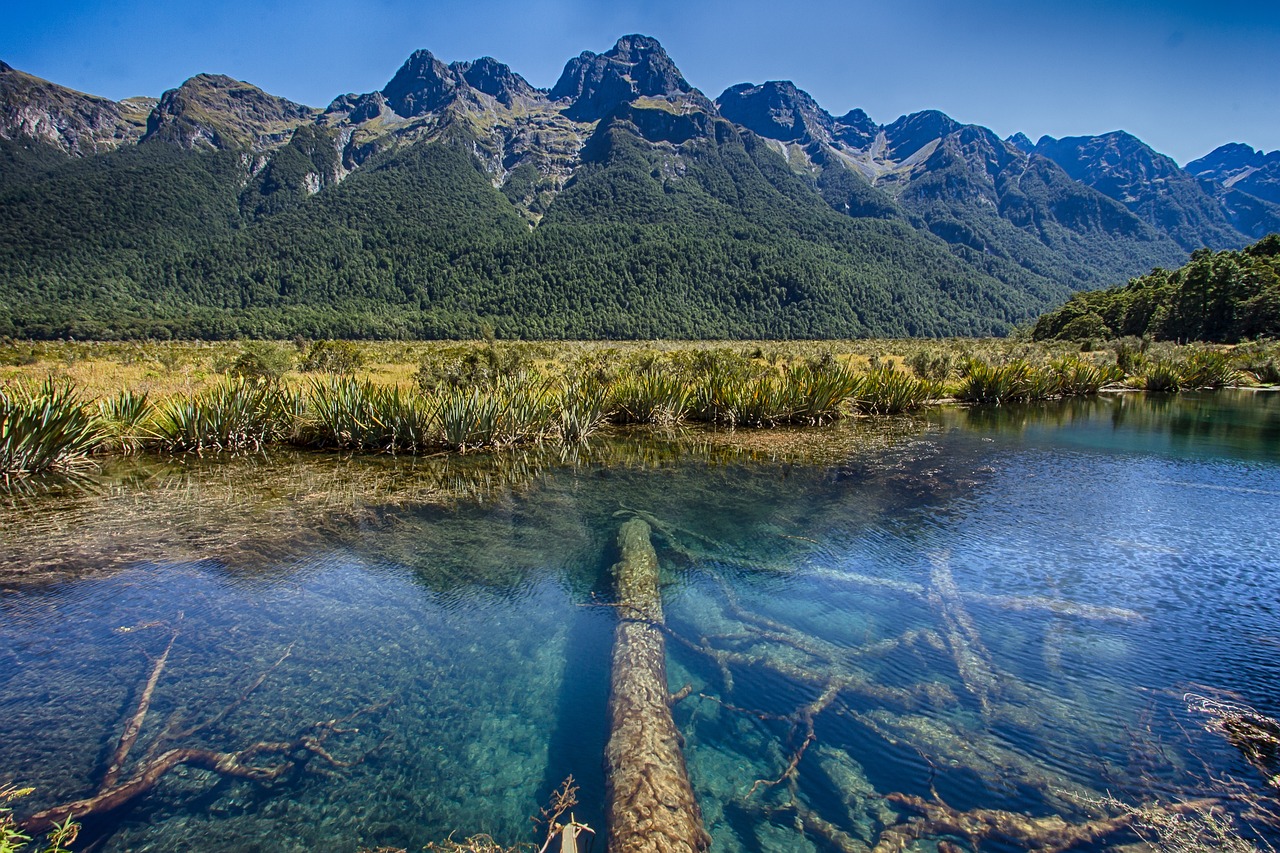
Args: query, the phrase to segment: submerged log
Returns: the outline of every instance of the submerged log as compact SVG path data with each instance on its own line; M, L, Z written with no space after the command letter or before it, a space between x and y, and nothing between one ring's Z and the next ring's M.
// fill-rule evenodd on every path
M636 517L621 525L618 540L620 560L613 568L620 620L615 631L609 711L612 726L605 754L607 789L607 818L611 851L618 853L698 853L710 845L689 780L680 737L670 711L665 658L664 618L658 581L658 565L649 524Z

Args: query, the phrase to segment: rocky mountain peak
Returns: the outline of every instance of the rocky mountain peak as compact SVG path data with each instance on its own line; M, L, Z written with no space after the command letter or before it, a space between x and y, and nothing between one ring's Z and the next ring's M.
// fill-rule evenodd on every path
M146 117L154 102L149 99L128 99L121 103L69 89L18 70L0 61L0 138L25 138L45 142L74 155L88 155L136 142L144 133Z
M1280 150L1264 153L1244 143L1229 143L1216 149L1204 157L1186 164L1185 170L1200 179L1217 183L1224 187L1244 192L1273 204L1280 204Z
M829 142L835 121L808 93L798 88L790 81L768 81L759 85L744 83L727 88L716 101L722 115L764 137L787 142L815 139Z
M621 37L610 51L600 55L586 51L568 62L560 78L549 94L553 100L566 100L570 102L564 114L577 121L595 121L607 115L623 103L629 103L641 97L652 97L686 101L693 106L708 112L715 111L710 101L690 85L657 40L642 34Z
M1028 154L1033 153L1035 149L1035 145L1025 133L1021 132L1016 132L1005 140L1008 143L1024 153Z
M945 137L961 127L960 123L940 111L934 110L927 110L903 116L884 128L889 146L889 153L895 160L904 160L931 143Z
M199 74L185 81L180 87L166 91L147 119L147 131L142 141L159 140L189 148L210 147L217 149L246 148L261 150L277 147L287 142L295 127L315 119L317 110L267 93L255 86L223 75Z
M520 99L534 97L538 94L537 90L508 66L490 57L482 57L474 61L453 63L448 67L471 87L494 98L505 105L510 106Z
M1194 175L1199 175L1203 172L1232 172L1247 168L1261 166L1265 158L1263 153L1244 143L1226 143L1203 157L1188 163L1184 169Z
M1119 201L1144 220L1167 233L1185 249L1192 250L1204 246L1216 248L1234 247L1243 244L1243 235L1232 227L1222 206L1191 175L1180 169L1173 159L1154 150L1132 134L1118 130L1090 137L1040 138L1034 152L1057 162L1071 178L1096 189L1112 199Z
M460 78L455 71L436 58L429 50L421 49L411 55L381 91L386 102L394 112L403 117L419 116L437 110L454 96L459 86Z

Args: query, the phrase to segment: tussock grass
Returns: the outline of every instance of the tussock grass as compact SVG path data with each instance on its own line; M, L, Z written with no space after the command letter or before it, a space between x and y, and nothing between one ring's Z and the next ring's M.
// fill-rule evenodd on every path
M178 451L258 450L291 434L298 406L296 395L271 383L241 379L229 379L193 397L171 399L159 407L154 423L154 439L162 449Z
M102 431L99 419L86 407L70 384L49 379L35 386L23 384L10 388L0 387L0 473L6 476L38 473L51 470L65 470L83 462L100 442Z
M880 415L895 415L920 408L937 395L937 386L932 382L919 378L907 372L890 367L877 367L856 378L857 384L851 394L855 409L865 414Z

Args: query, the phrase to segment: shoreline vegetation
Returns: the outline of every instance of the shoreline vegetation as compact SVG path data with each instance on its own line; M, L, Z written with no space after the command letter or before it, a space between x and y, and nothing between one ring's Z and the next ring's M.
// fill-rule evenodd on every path
M74 470L101 455L153 451L176 453L256 450L275 445L348 451L412 454L490 449L547 442L575 443L610 425L691 423L720 428L818 425L846 417L900 414L943 402L993 405L1091 395L1103 390L1136 389L1163 393L1230 386L1253 387L1280 384L1280 343L1261 341L1232 345L1178 345L1130 337L1104 343L1014 341L1002 339L696 342L511 342L491 339L466 342L372 343L351 341L203 343L0 342L0 475L7 479L45 472Z

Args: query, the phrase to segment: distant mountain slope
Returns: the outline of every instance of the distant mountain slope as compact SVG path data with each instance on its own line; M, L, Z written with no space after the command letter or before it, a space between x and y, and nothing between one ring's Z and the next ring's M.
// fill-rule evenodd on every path
M858 110L836 119L789 81L773 81L760 85L740 84L725 91L717 102L724 116L773 141L799 174L807 175L833 208L856 217L899 218L927 229L953 246L956 253L972 261L980 258L989 267L1012 266L1073 289L1094 286L1181 259L1183 251L1162 233L1146 225L1119 204L1073 180L1051 161L1024 152L982 127L960 124L937 110L911 114L881 128Z
M73 154L84 155L107 151L138 141L146 130L147 117L158 101L151 98L133 98L120 102L81 93L14 69L0 61L0 137L7 140L24 139L43 142Z
M1145 221L1169 236L1188 252L1203 246L1218 249L1241 247L1248 239L1232 226L1222 208L1208 192L1170 158L1155 151L1131 134L1116 131L1098 136L1056 139L1046 136L1037 141L1035 152L1056 162L1073 178L1122 203Z
M1214 181L1226 187L1248 194L1280 206L1280 150L1267 153L1256 151L1250 146L1238 143L1231 143L1220 147L1204 157L1186 164L1185 170L1195 177Z

